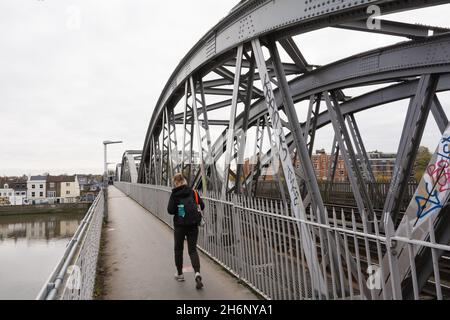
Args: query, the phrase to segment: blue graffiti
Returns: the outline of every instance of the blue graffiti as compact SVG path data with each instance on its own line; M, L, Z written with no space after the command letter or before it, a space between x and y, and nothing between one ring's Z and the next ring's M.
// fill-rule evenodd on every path
M442 142L442 144L448 142L450 143L450 136L442 138L441 144Z
M438 197L438 191L436 190L429 190L429 185L427 182L425 185L427 193L427 196L423 196L419 195L415 197L415 201L416 201L418 207L417 210L416 215L418 219L422 219L430 213L434 211L443 207L439 198Z

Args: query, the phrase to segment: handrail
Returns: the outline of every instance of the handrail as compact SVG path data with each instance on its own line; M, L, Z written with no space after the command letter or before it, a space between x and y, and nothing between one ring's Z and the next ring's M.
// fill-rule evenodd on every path
M57 293L64 280L65 275L79 248L78 245L83 240L86 235L86 230L91 222L98 204L103 194L103 189L97 196L75 233L67 245L64 254L43 286L36 298L36 300L51 300L55 299Z

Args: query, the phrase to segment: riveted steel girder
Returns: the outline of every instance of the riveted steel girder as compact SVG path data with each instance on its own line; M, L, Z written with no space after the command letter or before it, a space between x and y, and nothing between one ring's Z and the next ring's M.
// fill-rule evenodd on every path
M195 139L199 156L197 172L189 175L190 184L208 191L222 191L222 200L232 199L231 193L255 196L262 168L270 164L276 172L281 167L282 173L275 175L287 213L297 218L301 245L311 277L312 297L323 298L346 296L344 282L359 278L359 292L363 298L379 298L379 292L361 286L361 267L343 255L344 246L339 232L334 232L335 240L330 240L328 230L316 229L306 222L328 225L329 214L322 200L312 162L312 155L316 131L331 123L335 134L332 176L340 153L345 165L358 208L364 234L373 233L371 228L379 226L370 191L375 180L355 113L394 101L411 99L399 149L391 190L385 201L385 210L393 215L394 222L388 214L384 222L386 242L396 234L396 217L427 118L430 111L443 135L444 149L448 150L448 119L436 93L450 89L450 34L448 29L382 20L382 29L367 29L368 7L375 4L383 14L440 4L447 1L344 0L340 1L250 0L237 6L195 45L175 70L162 92L153 113L145 139L138 181L166 185L176 171L185 169L186 159L192 157ZM308 64L292 36L325 27L333 27L405 37L412 40L362 53L321 66ZM392 292L382 291L383 297L400 298L403 293L399 284L408 272L408 262L403 254L395 258L390 244L386 247L390 271L383 275L391 278ZM257 161L244 169L243 164L248 132L253 126L257 130L253 156ZM386 83L390 86L355 97L346 96L346 89ZM228 234L226 210L218 208L217 217L218 243L223 243L221 237ZM184 125L182 160L178 163L176 126ZM212 145L209 125L225 126L228 130ZM136 158L126 156L126 169L122 175L127 180L134 180L130 167ZM216 163L226 154L222 182L217 176ZM262 156L264 131L268 131L269 151ZM190 106L186 102L182 113L174 114L180 100L189 98ZM365 236L366 263L372 265L369 242ZM209 119L208 112L224 109L220 119ZM412 200L407 212L408 220L416 209ZM299 123L298 112L306 112L306 123ZM278 47L283 49L290 61L282 61ZM427 234L416 233L415 239L425 241ZM309 101L308 110L299 108L301 101ZM346 259L347 275L342 272L342 259ZM269 49L270 58L264 58L263 46ZM328 288L327 277L331 275L332 291ZM410 221L402 221L397 233ZM428 275L424 273L419 276L421 284ZM413 285L416 298L418 287L417 280ZM320 113L322 100L327 110ZM279 158L282 162L278 168L274 161ZM317 251L316 243L319 239L321 253ZM432 251L432 260L436 262L436 252ZM447 193L441 201L449 201ZM295 168L297 157L301 166ZM244 176L249 167L253 171ZM236 161L236 166L231 166L230 161ZM437 290L437 298L443 295Z
M151 141L151 136L156 134L161 128L159 124L163 110L168 105L174 106L181 97L184 84L191 74L215 61L240 44L257 36L261 37L270 34L276 39L281 39L287 36L322 28L329 26L334 26L348 22L363 19L368 16L366 9L369 4L377 4L384 14L410 9L446 3L446 1L418 1L366 0L356 2L348 0L344 0L340 2L325 2L320 6L312 6L307 2L292 0L272 1L266 0L264 1L248 1L231 12L207 33L189 52L181 61L171 76L163 90L155 108L148 128L143 150L146 155ZM251 23L247 28L242 28L243 21ZM143 174L143 169L139 172Z
M397 78L405 76L412 77L437 71L444 73L450 73L450 57L445 52L450 51L450 35L445 35L424 41L413 41L375 50L333 63L291 81L289 85L294 101L297 102L310 97L311 94L321 94L321 89L330 90L347 86L355 86L372 83L372 79L375 83L386 82L393 82ZM266 112L263 100L258 100L252 106L249 113L249 123L252 123ZM402 99L413 95L411 85L397 91L405 90L405 95L398 94L390 99L384 99L385 103ZM317 129L331 122L328 113L318 115ZM361 96L365 99L366 105L362 104L361 109L366 109L378 104L371 103L370 99L376 99L376 95ZM375 57L377 67L371 70L360 67L372 57ZM275 99L278 104L282 106L282 99L277 89L274 89ZM354 108L354 106L343 103L341 107L342 113L346 114L346 108ZM236 127L242 126L242 117L240 114L236 120ZM218 151L215 156L220 156L220 146L214 145L213 149ZM426 52L437 52L432 58L427 58ZM440 90L438 82L437 91L447 90L444 84ZM373 92L384 96L384 91L378 90ZM395 55L397 63L392 63ZM391 89L387 93L391 92L396 89Z

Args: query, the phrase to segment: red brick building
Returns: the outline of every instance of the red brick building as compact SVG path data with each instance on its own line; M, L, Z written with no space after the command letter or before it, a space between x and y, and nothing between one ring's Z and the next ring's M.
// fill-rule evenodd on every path
M316 150L316 153L312 155L312 161L313 165L316 175L317 179L323 181L327 180L328 176L328 171L330 167L330 164L332 160L332 156L326 153L324 149ZM342 156L339 155L336 169L334 181L341 182L347 181L347 174Z

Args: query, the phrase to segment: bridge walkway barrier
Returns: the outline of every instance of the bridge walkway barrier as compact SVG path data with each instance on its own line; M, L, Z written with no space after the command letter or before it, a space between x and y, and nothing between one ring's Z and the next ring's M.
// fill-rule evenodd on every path
M199 251L204 288L200 290L195 289L194 273L191 267L186 246L184 252L185 282L177 282L174 278L175 271L173 251L173 232L170 227L114 186L110 186L108 192L108 202L109 218L105 234L104 262L107 268L104 284L105 299L186 299L190 300L205 299L231 300L235 299L242 300L259 299L256 295L216 263ZM148 199L148 201L156 201L156 199Z

